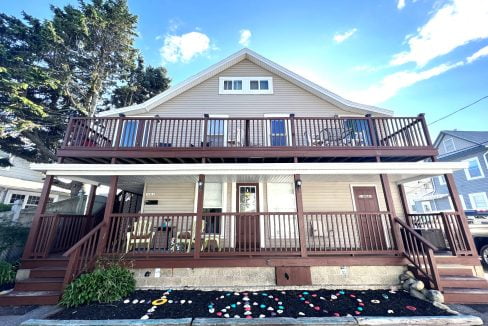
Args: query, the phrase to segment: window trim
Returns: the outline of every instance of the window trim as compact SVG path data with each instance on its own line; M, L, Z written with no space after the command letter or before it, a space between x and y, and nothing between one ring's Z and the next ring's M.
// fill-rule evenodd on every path
M484 159L485 161L486 167L488 170L488 150L487 152L483 154Z
M487 192L479 192L475 193L471 193L468 195L470 200L472 210L478 210L479 208L475 205L475 201L473 200L473 196L477 195L481 195L484 196L485 202L488 204L488 197L486 193ZM484 210L488 209L488 206L487 207L487 208L482 208L482 210Z
M461 194L459 195L460 201L462 205L463 210L467 210L466 203L463 195Z
M269 94L273 94L273 76L244 77L227 77L219 77L219 95L242 94L254 94L258 95ZM242 90L224 90L224 81L231 81L233 82L237 80L242 80ZM261 89L255 90L250 90L250 82L251 80L255 81L256 79L258 82L258 87L260 87L260 82L266 80L268 83L268 90L262 90Z
M445 138L442 142L444 148L445 154L454 152L455 150L456 152L456 148L452 137L448 138ZM453 149L452 151L448 151L446 147L446 143L447 141L451 141Z
M478 157L476 156L463 160L463 162L468 162L468 165L470 161L476 160L479 169L481 173L481 176L471 177L470 173L469 172L469 167L464 169L465 175L468 181L470 180L474 180L484 178L485 176L484 172Z
M31 196L40 196L40 193L28 191L19 190L13 189L9 189L6 194L3 202L8 205L13 194L25 195L23 202L22 200L22 204L21 208L23 209L26 208L28 199ZM53 194L48 196L50 197L48 198L52 198L54 202L58 201L59 197L59 195L55 195ZM35 207L31 205L27 207Z

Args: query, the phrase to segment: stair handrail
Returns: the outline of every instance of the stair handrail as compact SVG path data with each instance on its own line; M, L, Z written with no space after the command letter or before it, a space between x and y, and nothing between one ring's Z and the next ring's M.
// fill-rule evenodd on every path
M440 283L440 277L435 259L434 252L438 249L426 239L419 234L405 222L397 217L393 220L402 227L400 231L404 242L403 255L411 262L418 272L428 279L434 289L435 288L442 292L442 287ZM416 241L412 241L414 237Z
M84 272L89 271L94 267L97 257L96 252L101 229L104 223L105 222L101 222L62 255L68 258L68 263L63 283L63 287L64 287L75 278Z

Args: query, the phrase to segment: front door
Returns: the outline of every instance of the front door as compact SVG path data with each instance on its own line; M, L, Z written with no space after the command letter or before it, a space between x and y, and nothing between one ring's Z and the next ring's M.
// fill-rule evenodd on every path
M387 249L383 226L382 215L380 214L358 214L358 224L360 241L362 249L375 250ZM380 212L376 190L375 186L354 186L353 189L355 208L357 212Z
M239 251L255 251L259 250L260 246L259 214L251 214L259 212L259 184L255 183L239 183L236 185L237 193L237 211L244 214L237 214L236 219L236 249Z

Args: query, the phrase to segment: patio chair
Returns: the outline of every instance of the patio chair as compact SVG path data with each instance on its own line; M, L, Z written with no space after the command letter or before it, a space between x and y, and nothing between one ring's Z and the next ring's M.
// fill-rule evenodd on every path
M181 244L185 246L187 253L189 253L190 252L192 247L195 243L196 229L196 220L194 220L192 224L193 224L192 229L191 231L178 231L176 235L176 242L177 244ZM205 221L202 221L202 225L201 234L204 235L205 225Z
M150 249L150 245L155 233L152 226L152 222L147 220L141 220L143 221L134 222L133 226L131 231L127 232L127 243L126 252L128 252L135 246L136 248L138 244L145 244L148 251Z

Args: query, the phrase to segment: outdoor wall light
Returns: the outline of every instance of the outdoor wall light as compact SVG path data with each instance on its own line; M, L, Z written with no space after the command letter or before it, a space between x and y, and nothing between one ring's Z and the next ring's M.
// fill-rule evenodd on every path
M303 182L299 179L295 181L296 188L297 187L301 187L302 183Z
M203 188L204 182L200 180L198 182L198 188L201 189Z

